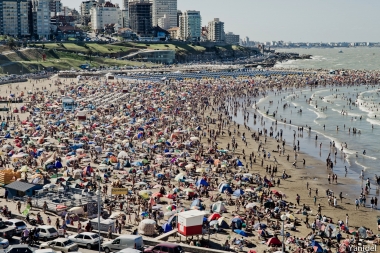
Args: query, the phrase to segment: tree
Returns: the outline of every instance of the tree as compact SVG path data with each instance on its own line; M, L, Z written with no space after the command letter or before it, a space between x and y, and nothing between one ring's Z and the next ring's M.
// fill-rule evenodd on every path
M91 57L93 53L94 52L90 49L87 50L87 56L89 57L90 63L91 61Z
M8 47L12 50L16 47L16 43L14 39L13 38L9 38L11 39L8 39L7 43Z

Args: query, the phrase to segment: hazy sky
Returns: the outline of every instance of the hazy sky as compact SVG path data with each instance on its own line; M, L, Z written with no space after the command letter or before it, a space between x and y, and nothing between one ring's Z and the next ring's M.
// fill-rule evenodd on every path
M243 37L248 36L250 40L261 41L281 40L297 42L301 41L314 42L330 42L347 41L380 42L380 0L178 0L178 10L197 10L201 12L202 20L202 24L205 25L214 18L218 18L225 23L225 31L231 31ZM79 0L62 0L63 4L79 9ZM112 0L112 2L121 3L121 0Z

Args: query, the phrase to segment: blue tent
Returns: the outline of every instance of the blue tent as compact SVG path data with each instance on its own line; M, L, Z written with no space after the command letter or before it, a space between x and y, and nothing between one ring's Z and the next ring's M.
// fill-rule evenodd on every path
M168 222L164 224L163 223L162 227L165 233L169 232L173 229L170 223Z
M238 159L236 162L236 165L239 166L244 166L242 162Z
M242 236L247 237L248 236L247 233L242 230L238 229L235 229L234 232Z
M207 181L203 179L199 179L196 183L196 186L201 186L199 185L205 186L209 186L208 182Z
M229 184L222 184L219 188L219 192L222 193L226 190L230 193L232 194L233 193L232 189Z
M202 210L201 200L200 199L196 199L191 203L190 208L197 207L199 207L196 209L201 210Z
M236 197L239 197L244 194L244 191L240 189L238 189L234 191L232 195Z
M315 253L316 252L323 252L323 248L321 246L318 242L313 240L311 243L311 246L314 247L312 248L317 247L316 251L314 248Z
M58 168L62 168L63 167L61 162L57 160L55 162L55 167Z

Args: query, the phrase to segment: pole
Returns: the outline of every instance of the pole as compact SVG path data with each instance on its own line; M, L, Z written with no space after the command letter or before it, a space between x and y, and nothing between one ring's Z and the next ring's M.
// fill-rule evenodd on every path
M101 196L100 185L100 181L98 181L98 188L97 195L98 215L98 227L99 249L98 248L99 252L100 253L101 251L101 244L100 235L101 237L100 232L100 224L101 208Z
M284 229L284 220L282 220L282 253L285 253L285 249L284 240L285 236Z

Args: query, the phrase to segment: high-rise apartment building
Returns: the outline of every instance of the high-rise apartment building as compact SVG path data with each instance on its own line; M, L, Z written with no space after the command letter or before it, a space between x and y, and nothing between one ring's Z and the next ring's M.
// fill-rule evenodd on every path
M56 16L62 11L62 5L61 0L50 0L49 3L49 8L51 17Z
M122 12L118 4L112 4L111 2L107 2L103 4L96 4L98 5L92 7L90 11L91 19L91 26L93 31L96 32L101 32L103 31L105 26L113 24L122 29L123 25Z
M192 10L188 10L184 12L183 12L181 16L180 17L180 22L179 26L180 30L180 39L183 40L199 41L201 36L201 16L199 11Z
M137 34L140 35L147 36L151 33L152 23L152 3L147 0L135 0L129 2L129 25L132 30Z
M0 0L0 34L6 35L17 36L22 37L20 36L25 36L30 35L28 15L29 11L29 4L27 0Z
M177 23L176 27L179 27L180 17L182 14L183 13L179 10L177 10Z
M91 8L97 4L97 1L95 0L86 0L88 1L83 1L80 6L81 22L81 24L87 26L91 20L90 12Z
M50 0L31 0L32 7L31 11L33 21L32 26L33 26L32 31L32 36L39 39L44 39L42 38L48 39L51 33L50 20Z
M207 38L208 40L218 42L225 41L224 22L222 22L218 19L220 18L214 18L214 20L208 23L208 31Z
M152 0L152 25L155 26L159 25L159 20L163 18L166 17L167 21L163 22L161 20L161 24L165 23L165 27L160 27L166 30L170 28L171 27L176 27L177 25L177 0Z

